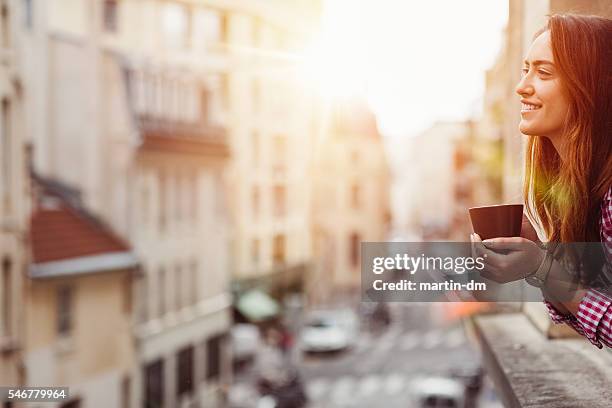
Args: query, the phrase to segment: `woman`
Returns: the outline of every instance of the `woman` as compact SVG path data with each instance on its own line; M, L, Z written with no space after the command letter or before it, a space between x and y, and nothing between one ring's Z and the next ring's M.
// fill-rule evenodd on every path
M549 242L548 250L537 244L537 235L530 223L524 224L522 236L481 241L479 236L472 234L475 256L486 256L485 276L498 282L507 282L526 278L529 283L541 289L553 321L567 323L598 347L612 347L612 313L609 274L612 269L612 93L612 20L600 17L572 15L552 15L546 28L537 34L524 61L523 77L515 89L522 102L520 131L528 136L524 188L527 214L542 230ZM601 268L578 269L577 275L572 273L568 263L554 257L551 245L577 242L601 242L604 254ZM582 260L595 258L587 254Z

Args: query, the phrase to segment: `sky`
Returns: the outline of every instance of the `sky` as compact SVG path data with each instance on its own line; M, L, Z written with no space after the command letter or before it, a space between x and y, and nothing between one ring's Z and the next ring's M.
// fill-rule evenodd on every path
M493 63L500 50L508 13L507 0L326 0L321 30L307 51L308 71L323 93L332 98L360 93L367 99L378 118L380 131L387 137L402 137L420 132L437 120L461 120L479 113L484 86L484 73Z

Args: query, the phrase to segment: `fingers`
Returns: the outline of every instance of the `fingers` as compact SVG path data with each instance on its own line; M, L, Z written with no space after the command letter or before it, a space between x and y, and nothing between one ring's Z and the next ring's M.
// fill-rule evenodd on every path
M487 239L481 242L487 247L492 250L497 251L501 251L516 250L523 244L530 241L524 238L520 237L505 237L499 238Z

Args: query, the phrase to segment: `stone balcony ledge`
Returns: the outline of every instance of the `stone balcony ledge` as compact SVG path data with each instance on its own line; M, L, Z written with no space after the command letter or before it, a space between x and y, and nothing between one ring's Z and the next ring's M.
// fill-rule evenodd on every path
M506 407L589 408L608 408L612 406L612 352L596 348L584 339L550 339L533 325L526 315L519 313L488 315L474 317L469 323L482 352L485 368L495 384L500 397Z

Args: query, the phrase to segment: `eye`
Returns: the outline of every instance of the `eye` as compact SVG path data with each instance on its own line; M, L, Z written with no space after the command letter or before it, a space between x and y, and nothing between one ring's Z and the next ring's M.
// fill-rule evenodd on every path
M538 73L541 75L551 75L550 73L544 70L538 70Z
M522 76L523 75L527 75L528 71L529 73L529 68L524 67L524 68L521 69Z

